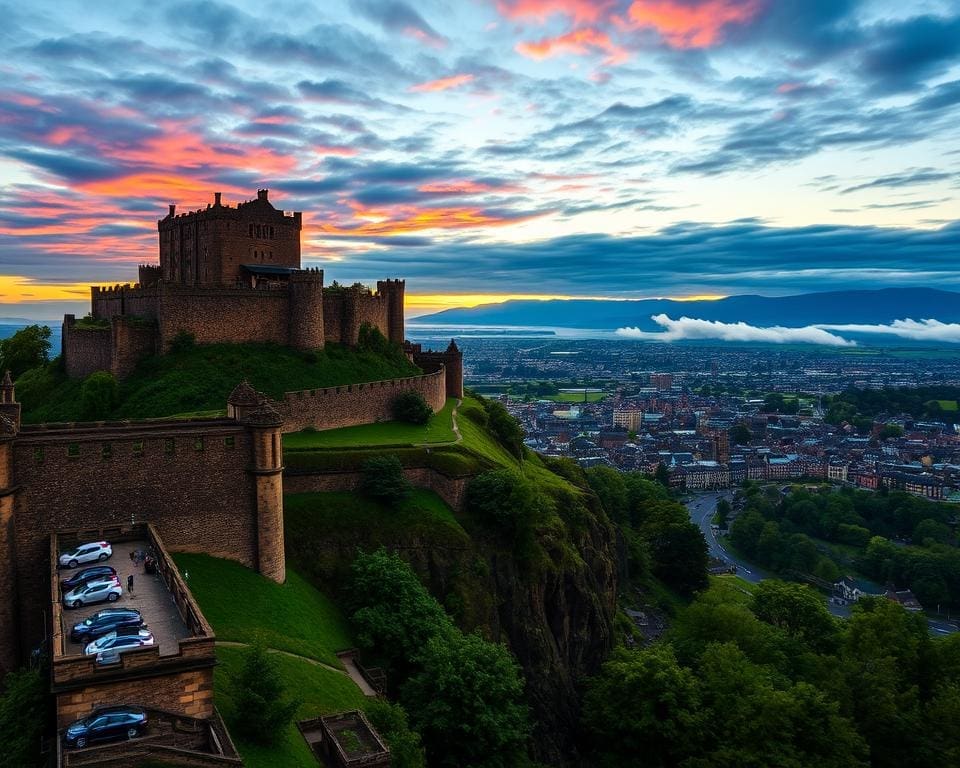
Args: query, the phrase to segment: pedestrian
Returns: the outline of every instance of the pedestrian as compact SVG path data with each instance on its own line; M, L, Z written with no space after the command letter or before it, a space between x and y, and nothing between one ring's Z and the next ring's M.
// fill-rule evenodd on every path
M128 593L132 593L134 580L134 576L132 573L128 575L127 582L127 589Z
M135 564L136 560L136 550L131 550L129 554L129 559L130 557L131 562Z

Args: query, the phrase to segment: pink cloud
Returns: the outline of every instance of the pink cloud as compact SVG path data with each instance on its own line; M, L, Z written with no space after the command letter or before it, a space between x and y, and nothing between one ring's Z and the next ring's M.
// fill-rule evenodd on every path
M593 28L582 28L558 36L543 38L537 41L527 41L518 43L515 50L532 59L540 60L559 55L587 55L600 50L608 55L604 60L604 64L613 65L624 63L629 56L627 50L616 45L606 33Z
M724 27L731 24L743 24L752 20L762 8L762 0L698 0L694 2L685 2L681 0L635 0L628 9L626 23L637 28L654 28L670 46L681 48L700 48L709 47L720 42Z
M409 91L416 92L431 92L444 91L449 89L456 88L474 81L474 75L470 74L459 74L417 84L410 87Z
M593 24L599 21L603 16L614 4L614 0L497 0L496 6L499 13L508 19L533 19L543 24L551 15L561 15L569 17L577 24Z

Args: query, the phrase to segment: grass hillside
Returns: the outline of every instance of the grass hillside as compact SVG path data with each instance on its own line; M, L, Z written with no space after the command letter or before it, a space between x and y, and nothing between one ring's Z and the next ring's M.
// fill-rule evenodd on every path
M57 362L24 373L17 381L17 395L23 406L23 421L30 423L100 419L147 418L186 415L215 415L225 411L227 395L245 377L257 389L277 398L290 391L418 375L421 371L396 350L385 354L331 345L322 350L305 352L270 344L218 344L186 347L164 355L144 359L129 378L117 385L116 392L103 403L95 417L86 409L83 382L68 379Z

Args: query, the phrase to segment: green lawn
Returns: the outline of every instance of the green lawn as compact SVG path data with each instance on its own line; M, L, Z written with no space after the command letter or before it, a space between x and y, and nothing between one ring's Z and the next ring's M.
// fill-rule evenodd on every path
M312 430L289 434L283 437L284 451L296 451L371 446L390 447L453 442L456 438L453 428L453 414L457 400L450 398L440 411L434 414L426 425L416 425L399 422L386 422L319 431Z
M241 673L244 657L244 648L221 647L217 649L219 663L214 672L215 703L225 720L247 768L318 768L318 763L295 725L296 721L330 713L362 708L367 699L348 677L302 660L291 658L278 653L274 655L288 695L301 702L293 723L286 728L277 744L266 747L244 741L242 732L232 725L235 717L235 708L233 696L233 682Z
M583 394L569 393L560 393L556 395L539 396L535 399L549 400L554 402L575 404L585 402L590 403L599 402L608 396L607 393L599 392L588 392L585 399Z
M337 667L341 665L335 653L354 646L346 620L333 602L289 568L286 583L278 584L235 562L199 554L177 553L174 559L181 572L189 574L188 584L201 609L213 628L218 640L249 643L259 636L266 646L318 660Z
M958 410L958 402L955 400L938 400L939 405L943 411L954 412Z

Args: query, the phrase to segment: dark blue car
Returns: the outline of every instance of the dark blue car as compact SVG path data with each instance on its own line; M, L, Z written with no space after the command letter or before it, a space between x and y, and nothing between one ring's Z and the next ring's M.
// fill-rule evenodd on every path
M61 581L61 585L64 593L68 592L79 586L91 581L102 578L108 578L116 575L116 570L110 566L94 566L82 569L70 577Z
M107 608L93 614L83 621L76 624L71 628L70 641L87 643L108 633L113 632L121 633L127 628L140 628L145 625L139 610L125 608Z
M64 742L67 747L83 748L93 743L135 738L143 734L147 726L147 714L142 708L130 706L116 706L96 710L87 717L77 721L68 727L64 735Z

